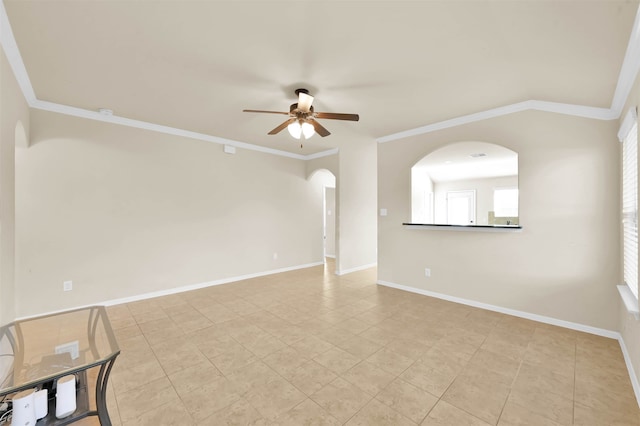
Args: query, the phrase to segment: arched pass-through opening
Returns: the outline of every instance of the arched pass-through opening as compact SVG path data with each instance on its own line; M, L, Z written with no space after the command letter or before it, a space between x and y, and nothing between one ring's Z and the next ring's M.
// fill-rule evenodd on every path
M469 141L449 144L430 153L418 161L411 169L412 223L421 224L479 226L519 226L518 196L518 154L502 146L485 142Z
M320 239L322 246L323 257L326 267L330 267L333 264L332 270L335 270L335 263L338 253L337 247L336 224L336 178L334 174L326 169L318 169L310 174L309 179L318 189L318 196L321 196L322 214L322 233Z

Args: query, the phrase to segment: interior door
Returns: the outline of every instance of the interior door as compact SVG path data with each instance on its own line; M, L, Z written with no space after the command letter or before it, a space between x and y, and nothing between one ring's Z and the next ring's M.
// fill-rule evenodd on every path
M466 190L462 191L447 191L447 224L454 225L471 225L476 223L476 195L475 190Z

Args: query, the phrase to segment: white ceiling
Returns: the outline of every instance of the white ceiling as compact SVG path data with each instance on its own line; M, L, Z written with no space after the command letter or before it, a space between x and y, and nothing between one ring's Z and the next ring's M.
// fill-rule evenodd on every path
M355 138L378 138L457 117L529 100L537 100L604 108L611 106L639 2L635 1L552 1L540 0L518 1L317 1L32 1L4 0L4 5L36 99L94 111L100 108L112 108L117 116L305 155L339 147ZM316 111L359 113L361 122L321 121L333 134L325 138L314 136L303 148L285 132L273 137L266 133L283 121L286 116L242 113L244 108L288 111L297 86L310 89Z
M467 141L447 145L430 153L413 166L424 170L434 182L444 182L495 177L518 176L518 154L504 147L490 143L474 141ZM477 154L484 154L484 156L473 157Z

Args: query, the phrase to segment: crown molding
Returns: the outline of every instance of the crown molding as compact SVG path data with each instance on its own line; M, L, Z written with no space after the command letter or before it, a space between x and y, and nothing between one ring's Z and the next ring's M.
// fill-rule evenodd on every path
M311 160L315 159L329 156L333 155L338 154L339 150L338 148L334 148L332 149L320 152L314 154L310 154L305 156L305 160Z
M307 160L306 156L261 146L205 134L186 130L128 118L114 115L110 116L104 115L98 112L55 103L41 100L36 100L30 105L32 108L88 119L146 130L198 140L224 145L229 145L240 148L301 160Z
M95 111L35 99L30 105L32 108L88 119L146 130L198 140L224 145L230 145L239 148L261 152L279 156L301 160L307 160L332 155L338 152L338 148L307 155L302 155L234 140L172 127L114 115L108 116Z
M607 108L533 100L525 101L475 113L442 121L377 138L378 143L390 142L418 135L529 110L536 110L600 120L614 120L619 118L640 69L640 8L638 8L622 67L619 76L611 107ZM338 148L307 155L296 154L239 141L231 140L215 136L117 116L106 116L93 111L37 99L12 31L3 1L0 0L0 42L28 105L33 108L142 129L241 148L301 160L309 160L333 155L338 152Z
M333 155L338 152L338 148L307 155L303 155L224 138L172 127L114 115L110 116L103 115L98 112L37 99L15 39L13 33L3 1L0 0L0 42L20 88L26 101L31 108L114 124L141 129L224 145L230 145L241 148L299 160L308 160Z
M418 135L485 120L519 112L531 110L536 110L600 120L611 120L619 117L619 113L610 109L578 105L535 100L529 100L521 102L450 119L378 138L376 139L378 143L384 143L398 140Z
M4 1L0 0L0 42L17 81L25 99L30 106L36 99L35 93L30 82L26 69L12 31L4 5Z

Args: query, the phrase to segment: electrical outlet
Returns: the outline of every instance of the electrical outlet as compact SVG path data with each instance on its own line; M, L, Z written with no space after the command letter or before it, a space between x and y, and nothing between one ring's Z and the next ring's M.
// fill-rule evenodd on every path
M273 260L277 260L278 258L278 254L279 253L275 252L273 254Z
M430 277L431 276L431 272L430 268L425 268L425 275L426 277Z
M73 285L72 281L64 281L63 284L63 291L70 291L73 289Z
M58 354L66 353L68 352L71 356L72 359L77 359L79 356L79 341L75 341L67 343L66 343L55 347L55 353Z

